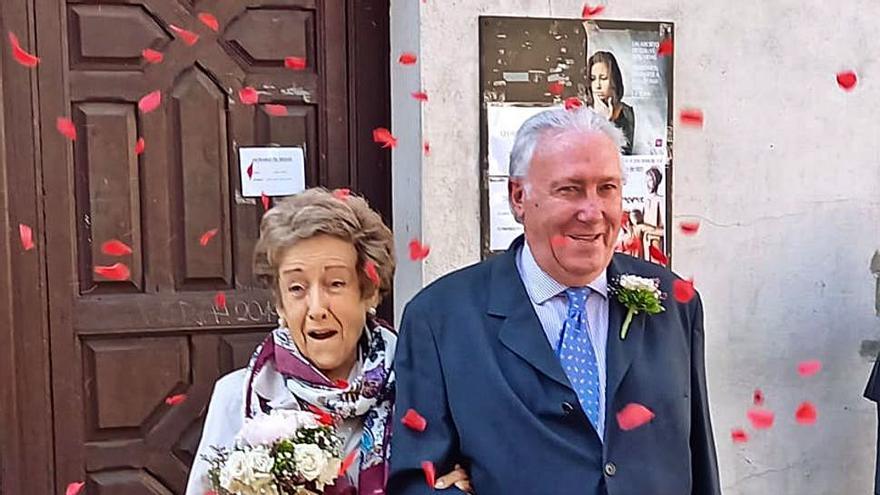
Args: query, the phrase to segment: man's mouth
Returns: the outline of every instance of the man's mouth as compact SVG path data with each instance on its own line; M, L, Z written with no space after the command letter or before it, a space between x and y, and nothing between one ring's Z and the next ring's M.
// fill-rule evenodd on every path
M340 332L330 329L316 329L307 331L306 334L312 339L321 341L329 339L333 337Z
M575 235L571 234L567 236L573 240L579 242L588 242L590 243L600 241L604 234L600 234L584 235Z

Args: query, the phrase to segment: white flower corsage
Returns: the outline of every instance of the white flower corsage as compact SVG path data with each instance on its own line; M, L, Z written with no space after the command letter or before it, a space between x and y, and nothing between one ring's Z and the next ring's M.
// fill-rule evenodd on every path
M659 287L660 283L659 279L652 279L629 274L619 276L618 280L612 281L611 288L612 292L616 294L618 301L628 309L627 314L620 331L621 340L625 339L634 315L644 312L648 314L657 314L666 310L660 302L665 298Z

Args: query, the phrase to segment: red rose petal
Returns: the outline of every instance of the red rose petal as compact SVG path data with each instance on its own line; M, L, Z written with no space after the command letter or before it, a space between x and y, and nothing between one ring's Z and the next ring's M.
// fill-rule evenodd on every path
M142 51L142 56L148 63L155 64L161 63L164 59L164 54L161 52L149 48Z
M618 424L621 430L625 431L629 431L644 425L653 419L655 415L649 408L637 403L628 403L623 409L618 412L616 416Z
M569 97L564 100L564 105L566 110L571 110L579 108L583 106L583 102L577 97Z
M146 95L139 100L138 106L142 113L147 113L151 112L157 109L161 103L162 95L160 90L156 90Z
M165 403L170 406L176 406L184 402L187 398L187 394L179 394L170 396L165 399Z
M680 120L683 125L698 127L702 127L704 120L703 112L698 109L685 109L680 112Z
M436 477L435 468L432 462L428 461L424 461L420 464L424 473L426 481L429 487L433 488L436 482Z
M335 423L335 421L331 414L311 404L307 404L308 409L313 413L319 417L317 419L319 423L328 426L333 426Z
M365 270L369 278L377 288L380 284L380 278L377 271L376 266L372 260L367 260L365 266Z
M288 115L288 111L286 105L272 104L267 104L263 106L265 107L266 113L272 116L284 116Z
M9 31L8 36L12 48L13 56L17 63L25 67L32 68L37 66L40 62L40 58L25 51L20 45L18 37L13 33Z
M731 429L731 436L734 443L744 443L748 441L748 435L743 429L739 428Z
M822 366L821 361L817 360L806 360L808 361L803 361L798 364L798 372L802 377L806 377L811 376L817 373L821 370Z
M265 193L261 193L261 201L265 212L266 211L270 208L270 198Z
M756 406L762 406L764 403L764 397L763 393L760 389L756 389L753 394L753 404Z
M773 426L775 416L773 412L767 409L758 407L754 407L748 410L747 415L748 418L755 429L766 429Z
M421 243L416 239L412 239L409 243L409 255L411 260L415 261L419 261L424 260L428 256L430 251L430 247Z
M85 484L84 482L73 482L68 484L65 491L65 495L78 495L81 491Z
M419 414L415 409L409 408L400 422L411 429L415 431L421 432L425 431L427 426L427 422L425 418Z
M700 221L682 221L679 225L682 234L687 235L694 235L698 232L700 225Z
M23 249L26 251L30 250L34 248L33 235L31 227L27 225L23 224L19 224L20 241Z
M666 266L668 262L667 256L659 249L652 245L649 249L649 252L651 259L657 261L660 265Z
M812 403L806 401L801 403L796 411L795 416L797 423L804 425L811 425L816 423L817 419L817 411L815 407Z
M349 384L346 380L342 379L337 379L334 384L336 388L343 389L347 389L349 386Z
M249 179L252 179L253 177L254 166L253 162L251 162L246 170L246 172L248 176Z
M209 13L204 12L198 14L198 19L205 25L210 29L215 32L219 32L219 23L215 16Z
M423 144L423 152L425 156L430 156L431 149L430 144L428 141L424 141Z
M76 128L74 124L70 118L64 117L58 117L56 120L56 127L59 133L63 135L66 138L72 141L75 141L77 137L77 133Z
M605 7L602 5L590 6L589 4L585 4L582 10L582 18L587 19L597 15L604 11Z
M94 273L107 279L117 281L130 280L130 272L128 267L122 263L116 263L109 266L94 266Z
M132 254L132 249L126 244L116 239L113 239L106 241L102 244L101 249L102 253L112 256L124 256Z
M382 148L392 148L396 147L397 143L397 139L388 129L381 127L373 129L373 139L375 143L382 145Z
M226 296L224 292L220 291L221 292L217 292L214 298L214 307L220 310L225 310L227 306L227 301Z
M417 56L410 52L406 52L401 54L398 60L400 64L405 65L414 65L417 61Z
M252 105L258 102L259 95L257 91L252 87L248 86L243 88L239 90L239 98L241 102L246 105Z
M673 40L670 38L664 38L660 43L658 47L657 54L659 56L668 56L672 54L674 49Z
M552 96L560 96L563 92L565 87L563 83L559 81L548 83L548 90Z
M346 456L341 464L339 469L338 476L342 476L348 471L349 467L353 464L359 453L360 449L357 448L351 452Z
M287 69L294 70L302 70L306 68L307 64L307 60L302 57L289 56L284 58L284 64Z
M560 235L555 235L551 237L550 242L553 247L562 247L568 244L569 241L567 237Z
M188 30L184 29L172 24L169 27L186 45L191 46L195 44L200 36Z
M849 70L840 72L836 75L836 79L839 86L843 89L847 91L851 91L856 85L858 81L858 77L854 71Z
M142 154L145 150L146 145L143 137L139 137L136 143L135 150L136 155L138 155Z
M675 280L673 283L673 292L675 300L683 304L691 301L695 295L695 291L692 280Z
M204 247L208 244L213 237L217 234L219 229L215 228L207 231L203 233L200 239L200 245Z
M411 96L415 99L422 102L427 102L428 100L428 96L426 92L422 91L411 92Z
M346 200L350 197L351 190L347 188L341 188L333 191L333 196L338 199L341 200Z

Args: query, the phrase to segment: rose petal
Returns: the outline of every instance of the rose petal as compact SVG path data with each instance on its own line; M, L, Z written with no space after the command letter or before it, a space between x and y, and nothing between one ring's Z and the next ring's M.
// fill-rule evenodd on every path
M410 52L406 52L401 54L398 60L400 64L405 65L414 65L417 61L417 56Z
M105 254L112 256L124 256L132 254L132 249L126 244L116 239L111 239L103 243L101 247L101 251Z
M602 5L591 6L588 4L584 4L582 11L582 18L587 19L597 15L604 11L605 7Z
M419 261L424 260L428 256L430 251L430 247L421 243L416 239L412 239L409 243L409 255L411 260L415 261Z
M267 114L278 117L280 116L284 116L288 115L288 111L286 105L274 104L265 104L264 107Z
M651 259L664 266L666 266L668 262L668 258L661 250L656 247L652 245L649 249L649 252Z
M431 149L430 144L428 141L424 141L423 144L423 154L426 156L430 156Z
M565 86L562 82L558 81L548 84L548 90L552 96L559 96L563 93Z
M335 421L331 414L311 404L307 404L308 409L317 416L318 422L324 425L329 426L333 426L335 423Z
M149 48L142 51L142 56L148 63L155 64L161 63L164 59L164 54L161 52Z
M674 49L673 40L670 38L664 38L660 43L658 47L657 54L659 56L667 56L672 55Z
M821 361L817 360L807 360L799 363L798 366L798 372L800 376L805 377L811 376L817 373L821 370L822 366Z
M8 36L12 48L13 56L17 63L25 67L32 68L37 66L40 62L40 58L27 52L21 46L18 37L13 33L9 31Z
M135 150L136 155L138 155L142 154L145 150L146 145L143 137L139 137L136 143Z
M796 411L795 416L797 423L804 425L813 425L817 420L817 411L815 407L812 403L806 401L801 403Z
M342 379L337 379L334 384L336 388L343 389L347 389L349 386L349 384L346 380Z
M122 281L130 279L130 272L128 267L122 263L116 263L109 266L94 266L94 273L107 279L117 281Z
M225 310L227 306L226 296L224 292L220 291L221 292L217 292L214 298L214 307L220 310Z
M415 99L422 102L427 102L428 100L428 96L426 92L422 91L411 92L411 96Z
M338 474L338 476L342 476L348 471L349 467L353 464L359 453L359 449L355 449L346 456L341 464Z
M681 303L688 303L695 297L695 291L692 280L675 280L673 283L673 292L675 300Z
M35 246L33 240L33 235L31 227L25 224L19 224L19 228L20 240L22 248L26 251L33 249Z
M397 140L395 136L387 129L383 127L378 127L373 130L373 139L375 143L382 145L382 148L394 148L397 144Z
M577 97L569 97L564 100L564 105L566 110L571 110L579 108L583 106L583 102Z
M365 270L369 278L376 287L380 286L380 278L378 274L376 266L372 260L367 260L365 264Z
M333 191L333 196L337 199L342 200L346 200L350 197L351 190L347 188L341 188Z
M72 141L75 141L77 137L77 133L75 125L70 118L64 117L58 117L56 120L56 127L59 133L63 135L66 138Z
M198 19L205 25L210 29L215 32L219 32L219 23L215 16L209 13L204 12L198 14Z
M68 484L65 491L65 495L78 495L81 491L85 484L84 482L73 482Z
M748 410L747 415L748 418L755 429L767 429L773 426L775 416L773 412L767 409L758 407L754 407Z
M748 441L748 434L741 428L735 428L731 430L731 436L734 443L744 443Z
M550 242L553 247L562 247L568 244L569 241L567 237L560 235L555 235L551 237Z
M261 193L261 201L265 212L266 211L270 208L270 198L265 193Z
M248 86L243 88L239 90L239 98L241 102L246 105L252 105L258 102L259 95L257 91L252 87Z
M704 120L703 112L698 109L685 109L680 112L680 120L683 125L698 127L702 127Z
M187 394L179 394L170 396L165 399L165 403L170 406L176 406L184 402L187 398Z
M843 89L847 91L851 91L856 85L858 81L858 76L854 71L848 70L839 72L836 76L837 84Z
M142 113L148 113L154 111L161 103L162 95L160 90L156 90L146 95L139 100L138 106Z
M694 235L698 232L700 225L700 221L682 221L679 225L682 234L687 235Z
M289 56L284 58L284 64L287 69L294 70L302 70L306 68L307 64L307 60L302 57Z
M427 422L425 418L419 414L415 409L409 408L400 422L411 429L415 431L421 432L425 431L427 426Z
M621 430L625 431L629 431L644 425L653 419L655 415L649 408L637 403L630 403L618 412L616 416L618 424Z
M195 44L198 40L200 36L190 31L184 29L172 24L173 25L169 25L170 28L186 45L191 46Z
M762 406L764 403L764 397L763 393L760 389L756 389L753 393L753 404L756 406Z
M219 229L215 228L207 231L200 236L200 245L204 247L208 244L213 237L218 233Z
M424 461L420 464L424 473L426 481L429 487L433 488L436 482L436 477L435 468L432 462L428 461Z

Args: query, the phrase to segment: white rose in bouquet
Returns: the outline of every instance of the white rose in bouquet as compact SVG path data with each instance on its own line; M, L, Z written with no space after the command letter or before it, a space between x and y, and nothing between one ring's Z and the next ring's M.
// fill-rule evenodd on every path
M316 427L318 424L313 413L295 410L284 410L274 409L270 414L253 419L247 419L238 435L238 440L250 446L269 445L281 439L292 438L298 429Z
M298 471L307 481L314 481L320 476L326 467L327 461L325 454L317 445L311 444L299 444L294 447L294 461Z

